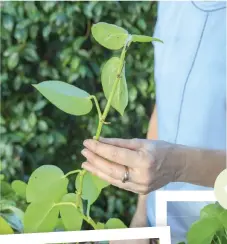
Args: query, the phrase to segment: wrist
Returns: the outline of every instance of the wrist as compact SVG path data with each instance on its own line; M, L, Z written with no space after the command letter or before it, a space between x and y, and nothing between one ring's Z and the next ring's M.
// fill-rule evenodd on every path
M187 151L185 146L177 144L172 144L170 143L165 149L166 152L164 153L167 166L170 174L172 174L172 177L171 182L184 182L185 178L186 180L187 170Z

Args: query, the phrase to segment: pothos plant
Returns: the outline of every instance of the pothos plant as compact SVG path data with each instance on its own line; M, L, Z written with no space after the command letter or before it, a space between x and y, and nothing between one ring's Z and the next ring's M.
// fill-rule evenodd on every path
M18 181L14 182L14 189L19 192L25 192L26 198L28 205L23 218L24 233L45 232L49 232L57 230L65 230L72 231L81 229L84 220L95 229L127 228L126 226L120 219L114 218L109 219L106 223L96 222L90 217L90 209L92 205L97 199L103 188L108 187L108 183L95 176L83 169L74 170L64 174L62 170L56 166L52 165L43 165L35 170L31 175L27 184ZM33 86L47 99L58 108L71 115L81 116L89 113L94 104L97 110L99 120L97 130L94 139L99 140L103 125L107 124L106 119L109 111L111 107L118 111L122 117L128 102L128 92L125 74L125 62L126 54L130 45L135 42L145 42L150 43L153 41L163 42L159 39L147 36L129 34L127 30L112 24L101 22L92 26L91 32L95 40L107 49L116 50L122 49L120 57L112 57L105 63L101 71L101 81L103 89L107 102L104 111L101 111L98 100L95 95L91 95L85 91L77 87L61 81L45 81ZM68 192L68 176L75 174L75 192Z
M187 243L190 244L227 244L227 209L225 209L217 202L215 203L209 204L202 209L200 213L200 218L191 225L187 234ZM187 244L184 242L180 242L182 243L177 243L180 244Z
M71 171L65 174L61 169L53 165L44 165L35 170L29 179L28 184L18 180L12 182L11 186L5 182L1 174L1 186L4 190L3 195L1 188L0 234L8 234L13 233L13 229L19 232L29 233L34 232L48 232L60 230L81 230L83 221L85 221L95 229L127 228L121 220L114 218L109 219L106 223L96 222L90 217L90 208L97 199L103 188L108 187L108 183L93 175L85 170L79 169ZM124 29L115 25L104 23L99 23L92 26L91 32L95 40L104 47L113 50L118 50L122 49L120 57L112 57L105 63L101 71L101 80L103 89L107 102L104 110L102 113L97 99L95 95L91 95L84 91L72 85L59 81L45 81L33 86L45 97L58 108L71 115L81 116L90 113L94 103L97 110L99 121L96 133L94 139L99 140L103 125L107 124L106 119L111 106L123 116L128 103L128 93L125 75L125 62L126 54L130 45L135 42L143 42L162 41L156 38L140 35L131 35ZM219 204L210 204L202 209L200 219L191 226L187 235L187 240L189 244L203 244L216 243L220 244L227 243L227 210L223 209ZM22 199L26 199L28 206L25 213L14 205L15 194ZM75 184L76 192L68 192L67 187L69 182L68 176L76 174ZM17 225L15 225L15 215L17 218ZM19 219L23 223L21 228Z

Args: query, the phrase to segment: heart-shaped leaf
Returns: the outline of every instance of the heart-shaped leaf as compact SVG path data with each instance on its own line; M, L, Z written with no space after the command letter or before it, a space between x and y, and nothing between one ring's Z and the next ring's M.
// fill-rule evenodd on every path
M11 184L12 189L16 192L16 194L22 197L22 198L26 198L26 190L27 184L25 182L18 180L14 180Z
M69 231L73 231L80 230L82 225L83 219L81 214L77 208L75 207L77 206L65 205L61 205L60 207L59 205L61 217L64 225L65 229ZM62 203L66 202L65 203L69 202L75 204L76 202L76 194L72 193L69 193L64 196L61 201Z
M24 217L24 232L27 233L31 233L38 232L36 233L43 232L50 232L54 230L57 224L58 220L59 211L59 207L54 207L54 203L52 202L42 201L44 202L34 202L29 205L26 210ZM42 195L39 196L42 197Z
M101 80L105 97L108 99L111 93L113 86L113 85L117 78L117 73L120 63L120 59L117 57L113 57L107 61L103 67L101 75ZM116 109L123 117L124 111L128 103L128 90L125 75L125 68L123 68L120 80L119 81L114 95L111 104L111 106L115 109Z
M219 218L222 224L227 231L227 210L225 210L220 214Z
M90 112L92 108L92 102L90 98L90 96L87 92L67 83L59 81L45 81L33 86L37 89L37 90L53 104L58 108L65 112L69 114L76 115L82 115L86 114Z
M12 234L14 233L12 228L11 227L6 221L5 219L0 216L0 234Z
M101 191L101 190L98 189L93 180L92 174L88 172L86 172L83 178L82 187L82 199L87 200L89 205L93 204L97 199ZM78 175L75 182L77 191L79 189L80 181L80 175Z
M98 23L93 25L91 29L93 37L98 43L107 48L113 50L117 50L123 47L126 42L127 38L128 38L128 34L127 30L124 29L115 25L101 22Z
M26 191L26 197L28 202L39 202L43 200L43 199L50 200L57 202L67 193L68 179L64 177L64 174L62 170L56 166L52 165L43 165L34 171L29 179Z
M213 217L218 218L219 216L224 210L220 205L214 204L210 204L206 206L201 210L200 215L201 218L211 218Z
M108 229L114 229L127 228L127 227L120 219L114 218L110 218L112 219L109 219L105 225L105 228Z
M82 198L85 200L87 200L89 205L93 204L97 199L103 188L104 188L110 185L109 183L103 180L96 176L91 174L90 172L86 172L83 178L82 186ZM80 182L80 175L78 175L76 179L75 184L77 191L79 188Z
M149 37L151 36L139 35L132 35L132 41L135 42L142 42L140 43L146 42L150 42L154 41L163 43L163 41L157 38Z
M110 185L109 183L103 180L97 176L95 175L91 175L92 177L92 179L94 183L100 192L103 188L104 188Z
M97 225L97 229L105 229L105 224L100 222L98 222Z
M55 230L58 231L65 231L65 227L63 223L62 218L58 218L58 219Z
M217 231L223 228L220 222L215 218L203 218L193 223L187 235L188 244L206 244L211 243L212 240L214 236Z

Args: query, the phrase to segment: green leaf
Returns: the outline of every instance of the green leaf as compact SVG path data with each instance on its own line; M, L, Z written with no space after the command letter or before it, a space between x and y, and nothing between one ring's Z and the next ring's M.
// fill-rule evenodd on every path
M16 38L19 43L23 43L27 40L28 34L28 29L26 28L21 29L16 26L14 33L15 40Z
M200 214L201 218L214 218L217 220L215 221L220 221L220 222L223 226L223 227L227 229L227 211L218 204L209 204L202 209Z
M71 69L74 71L76 71L79 66L80 62L80 59L78 57L74 57L71 62Z
M56 230L65 231L65 227L63 223L62 218L58 218L58 220L56 226Z
M93 25L91 29L93 37L98 43L107 48L113 50L117 50L123 47L128 37L128 32L124 29L115 25L102 22L100 22L98 23Z
M4 180L5 176L2 174L0 174L0 181L3 180Z
M132 35L132 41L135 42L142 42L140 43L146 42L150 42L155 41L163 43L163 41L157 38L149 37L151 36L139 35Z
M23 233L23 224L20 218L14 213L1 213L1 215L7 222L11 227L14 230L18 231L19 233Z
M12 234L14 233L12 228L10 226L6 221L7 220L3 219L0 215L0 228L1 226L0 230L0 234Z
M59 81L44 81L46 82L42 82L37 85L33 85L38 91L52 103L57 107L65 112L69 114L76 115L82 115L86 114L90 112L92 108L92 103L88 93L72 85Z
M15 193L11 187L12 186L8 183L4 181L0 181L1 196L5 196L4 197L11 195L15 195Z
M98 222L97 225L97 229L105 229L105 224L100 222Z
M22 224L23 222L24 216L24 212L20 209L14 206L8 206L8 210L12 211L19 219L21 222Z
M53 231L57 224L59 212L59 208L54 206L53 202L44 201L42 202L35 202L30 204L26 210L24 217L24 232L26 233L45 232L49 232ZM43 198L43 196L42 195L38 196Z
M32 48L28 48L30 47L26 48L25 48L23 52L23 56L27 61L31 62L35 62L39 61L39 57L36 51L37 50L35 50Z
M83 178L82 189L82 199L87 200L89 205L93 204L97 199L101 191L100 191L94 183L93 180L92 174L88 172L86 172ZM76 187L77 191L79 188L79 184L80 176L78 173L76 180L75 185L76 183Z
M227 210L225 210L220 214L219 218L222 224L227 231Z
M12 32L14 24L14 20L12 16L8 15L4 15L6 16L3 16L3 24L4 28L9 32Z
M105 228L108 229L114 229L127 228L127 227L120 219L114 218L110 218L112 219L109 219L105 225Z
M5 56L3 57L8 57L14 53L18 53L20 51L21 47L21 45L13 45L15 46L10 46L9 48L5 50L3 54Z
M68 179L64 177L64 174L62 170L56 166L52 165L43 165L34 171L29 179L26 191L26 194L27 202L39 202L43 200L43 199L56 201L57 202L67 193Z
M222 228L222 226L219 221L218 222L216 218L203 218L193 223L187 235L188 244L206 244L211 243L212 240L216 232Z
M20 209L14 206L16 205L16 204L7 200L1 200L0 203L0 208L2 212L5 212L6 210L5 218L11 226L11 227L15 228L16 225L18 227L16 228L20 230L22 229L22 225L24 217L24 212Z
M110 96L113 86L114 83L117 78L117 73L120 63L120 59L117 57L113 57L107 61L103 67L101 76L101 80L105 97L108 99ZM115 109L123 116L124 112L125 109L128 104L128 90L125 75L125 69L124 67L121 76L121 78L118 83L116 90L111 103L111 106Z
M222 207L216 204L210 204L206 206L201 210L200 215L201 218L207 218L211 217L211 218L213 217L218 218L219 216L224 210Z
M83 181L82 186L83 184L82 193L82 197L83 199L88 201L89 205L93 204L97 199L103 188L104 188L110 185L109 183L103 180L96 176L91 174L90 172L86 172L83 178ZM78 173L75 184L76 184L76 188L78 191L79 187L79 182L80 176Z
M13 181L11 185L12 189L16 192L16 194L22 197L22 198L26 198L26 190L27 184L25 182L18 180L14 180L16 181Z
M93 175L92 174L92 179L97 188L101 191L102 189L110 185L109 183L103 180L97 176Z
M8 68L11 70L15 68L18 64L19 60L19 54L17 53L13 53L13 54L9 56L8 61Z
M0 207L1 211L3 211L9 209L9 207L14 206L16 206L16 203L14 201L6 199L1 199L0 202Z
M66 206L61 205L60 208L60 212L62 220L66 230L71 231L73 231L80 230L82 225L83 219L81 214L77 208L76 209L76 205L75 205L77 196L73 193L69 193L64 196L61 201L63 203L73 203L74 205L75 206L70 205L64 205Z

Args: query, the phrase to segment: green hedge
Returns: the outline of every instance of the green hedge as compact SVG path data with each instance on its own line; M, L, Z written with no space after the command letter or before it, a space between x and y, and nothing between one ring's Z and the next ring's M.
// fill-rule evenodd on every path
M156 19L156 2L99 2L3 2L1 9L1 91L2 98L1 111L1 122L0 126L1 136L0 148L2 168L8 182L14 179L27 180L32 171L42 164L55 164L62 168L64 172L77 168L84 161L80 153L82 149L82 140L93 137L97 126L97 117L95 107L88 116L78 117L70 116L62 112L46 101L31 85L49 79L61 80L75 85L87 91L91 94L96 94L103 109L106 102L102 93L100 78L100 70L102 63L110 57L112 53L98 44L91 36L90 29L93 24L101 21L118 25L123 27L133 34L139 34L152 35ZM129 104L123 117L111 109L108 119L112 124L104 127L102 136L127 138L140 137L145 137L155 95L153 76L153 48L151 44L132 44L127 57L126 74L129 90ZM136 199L134 194L130 194L110 186L102 195L92 210L92 215L106 219L114 216L122 218L128 224L134 211ZM114 55L119 55L118 51Z

